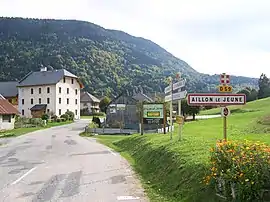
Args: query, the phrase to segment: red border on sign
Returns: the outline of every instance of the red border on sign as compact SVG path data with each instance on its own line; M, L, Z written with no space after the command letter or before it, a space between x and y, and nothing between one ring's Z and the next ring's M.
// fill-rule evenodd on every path
M243 105L246 104L246 95L244 94L234 94L212 93L191 93L187 95L187 99L188 105L195 106L206 106L217 105L221 106L236 105ZM215 103L217 102L211 103L190 103L190 97L193 96L243 96L244 98L244 102L243 104L241 103Z

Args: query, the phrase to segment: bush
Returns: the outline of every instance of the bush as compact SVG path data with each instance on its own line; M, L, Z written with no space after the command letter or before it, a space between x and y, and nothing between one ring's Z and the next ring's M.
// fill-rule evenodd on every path
M69 120L69 116L66 114L64 114L60 116L61 120L62 118L64 122L65 121Z
M43 124L43 122L41 118L30 118L29 121L29 123L37 126L42 126Z
M60 123L58 122L61 122L61 120L62 119L58 118L57 117L56 122Z
M265 190L270 191L270 148L264 144L256 142L257 143L246 142L225 142L217 143L216 147L211 149L211 170L209 175L205 179L205 184L215 185L219 194L223 195L230 201L265 201L266 199Z
M42 120L46 120L47 121L49 119L49 115L47 114L43 114L41 118Z
M97 117L93 117L92 122L98 125L99 129L101 126L101 122L99 118Z
M73 121L75 116L75 115L72 111L68 111L65 113L68 117L67 121L68 120L69 120Z
M52 115L54 116L51 116L51 118L55 123L57 121L58 117L56 115Z

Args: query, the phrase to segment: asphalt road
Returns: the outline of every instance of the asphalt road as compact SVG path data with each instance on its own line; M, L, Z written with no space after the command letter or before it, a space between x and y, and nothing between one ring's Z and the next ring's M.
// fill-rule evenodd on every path
M87 122L82 120L72 124L38 131L13 139L6 145L0 147L0 201L13 202L43 202L47 201L54 202L60 202L64 201L71 202L105 202L128 201L130 202L149 201L145 198L143 190L127 162L118 154L113 152L108 148L92 140L78 136L79 132L82 131Z

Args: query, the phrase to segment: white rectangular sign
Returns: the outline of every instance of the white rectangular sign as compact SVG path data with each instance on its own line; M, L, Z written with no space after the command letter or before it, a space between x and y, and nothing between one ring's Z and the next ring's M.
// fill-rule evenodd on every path
M173 90L176 90L185 86L185 79L183 79L178 82L174 84L173 85ZM165 94L169 93L169 91L170 93L172 89L171 88L171 84L169 87L168 85L165 89Z
M173 94L173 101L183 99L186 97L187 93L187 91L183 91ZM165 96L165 102L171 101L171 95L167 95L169 96Z
M244 94L227 94L217 93L209 94L199 93L196 93L192 94L188 94L188 104L191 105L197 106L210 105L244 105L246 102L246 95Z

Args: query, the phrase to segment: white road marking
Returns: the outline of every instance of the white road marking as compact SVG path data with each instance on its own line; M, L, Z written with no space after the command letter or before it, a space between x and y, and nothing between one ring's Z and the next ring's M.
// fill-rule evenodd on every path
M111 150L109 149L108 149L111 154L115 156L117 156L117 154Z
M36 169L38 167L35 167L31 169L22 176L12 183L11 185L14 185L18 183L19 182L28 175Z
M140 197L126 196L119 196L118 195L117 200L136 200L140 199Z

